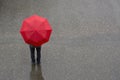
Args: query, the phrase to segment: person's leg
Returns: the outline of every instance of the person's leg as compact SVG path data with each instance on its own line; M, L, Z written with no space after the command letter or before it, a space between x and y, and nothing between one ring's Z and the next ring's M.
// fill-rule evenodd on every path
M35 48L31 46L30 46L31 58L32 63L34 64L35 62Z
M41 45L40 47L36 47L37 53L37 64L40 64L41 56Z

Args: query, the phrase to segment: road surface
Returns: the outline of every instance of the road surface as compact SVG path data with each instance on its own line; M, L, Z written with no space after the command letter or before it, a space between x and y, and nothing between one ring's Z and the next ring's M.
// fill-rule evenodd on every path
M120 0L28 0L1 0L0 3L0 80L120 80ZM23 19L28 17L33 14L37 14L44 17L48 18L49 21L53 29L52 35L49 42L42 46L42 53L41 66L37 67L31 66L30 57L30 53L28 45L24 43L21 36L19 32Z

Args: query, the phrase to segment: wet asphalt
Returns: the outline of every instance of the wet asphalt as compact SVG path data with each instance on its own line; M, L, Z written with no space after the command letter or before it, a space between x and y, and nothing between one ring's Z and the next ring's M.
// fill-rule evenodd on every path
M0 0L0 80L120 80L120 0L28 0ZM23 19L28 17L33 14L37 14L41 16L46 17L49 21L53 29L52 35L49 42L42 46L42 52L41 65L37 66L31 65L30 59L30 55L29 46L25 44L19 32Z

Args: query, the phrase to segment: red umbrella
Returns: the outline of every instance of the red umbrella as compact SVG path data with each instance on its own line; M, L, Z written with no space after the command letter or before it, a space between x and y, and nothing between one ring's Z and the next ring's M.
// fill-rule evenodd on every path
M52 29L47 19L37 15L33 15L27 18L23 21L22 26L20 30L20 32L24 40L27 44L30 44L34 46L40 46L45 43L48 42L52 31Z

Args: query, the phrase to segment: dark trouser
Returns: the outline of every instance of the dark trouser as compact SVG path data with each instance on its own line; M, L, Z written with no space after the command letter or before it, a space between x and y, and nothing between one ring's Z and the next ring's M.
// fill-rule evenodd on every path
M35 48L37 52L37 63L39 64L40 63L41 55L41 46L39 47L34 47L30 45L31 58L33 64L34 62L35 64Z

